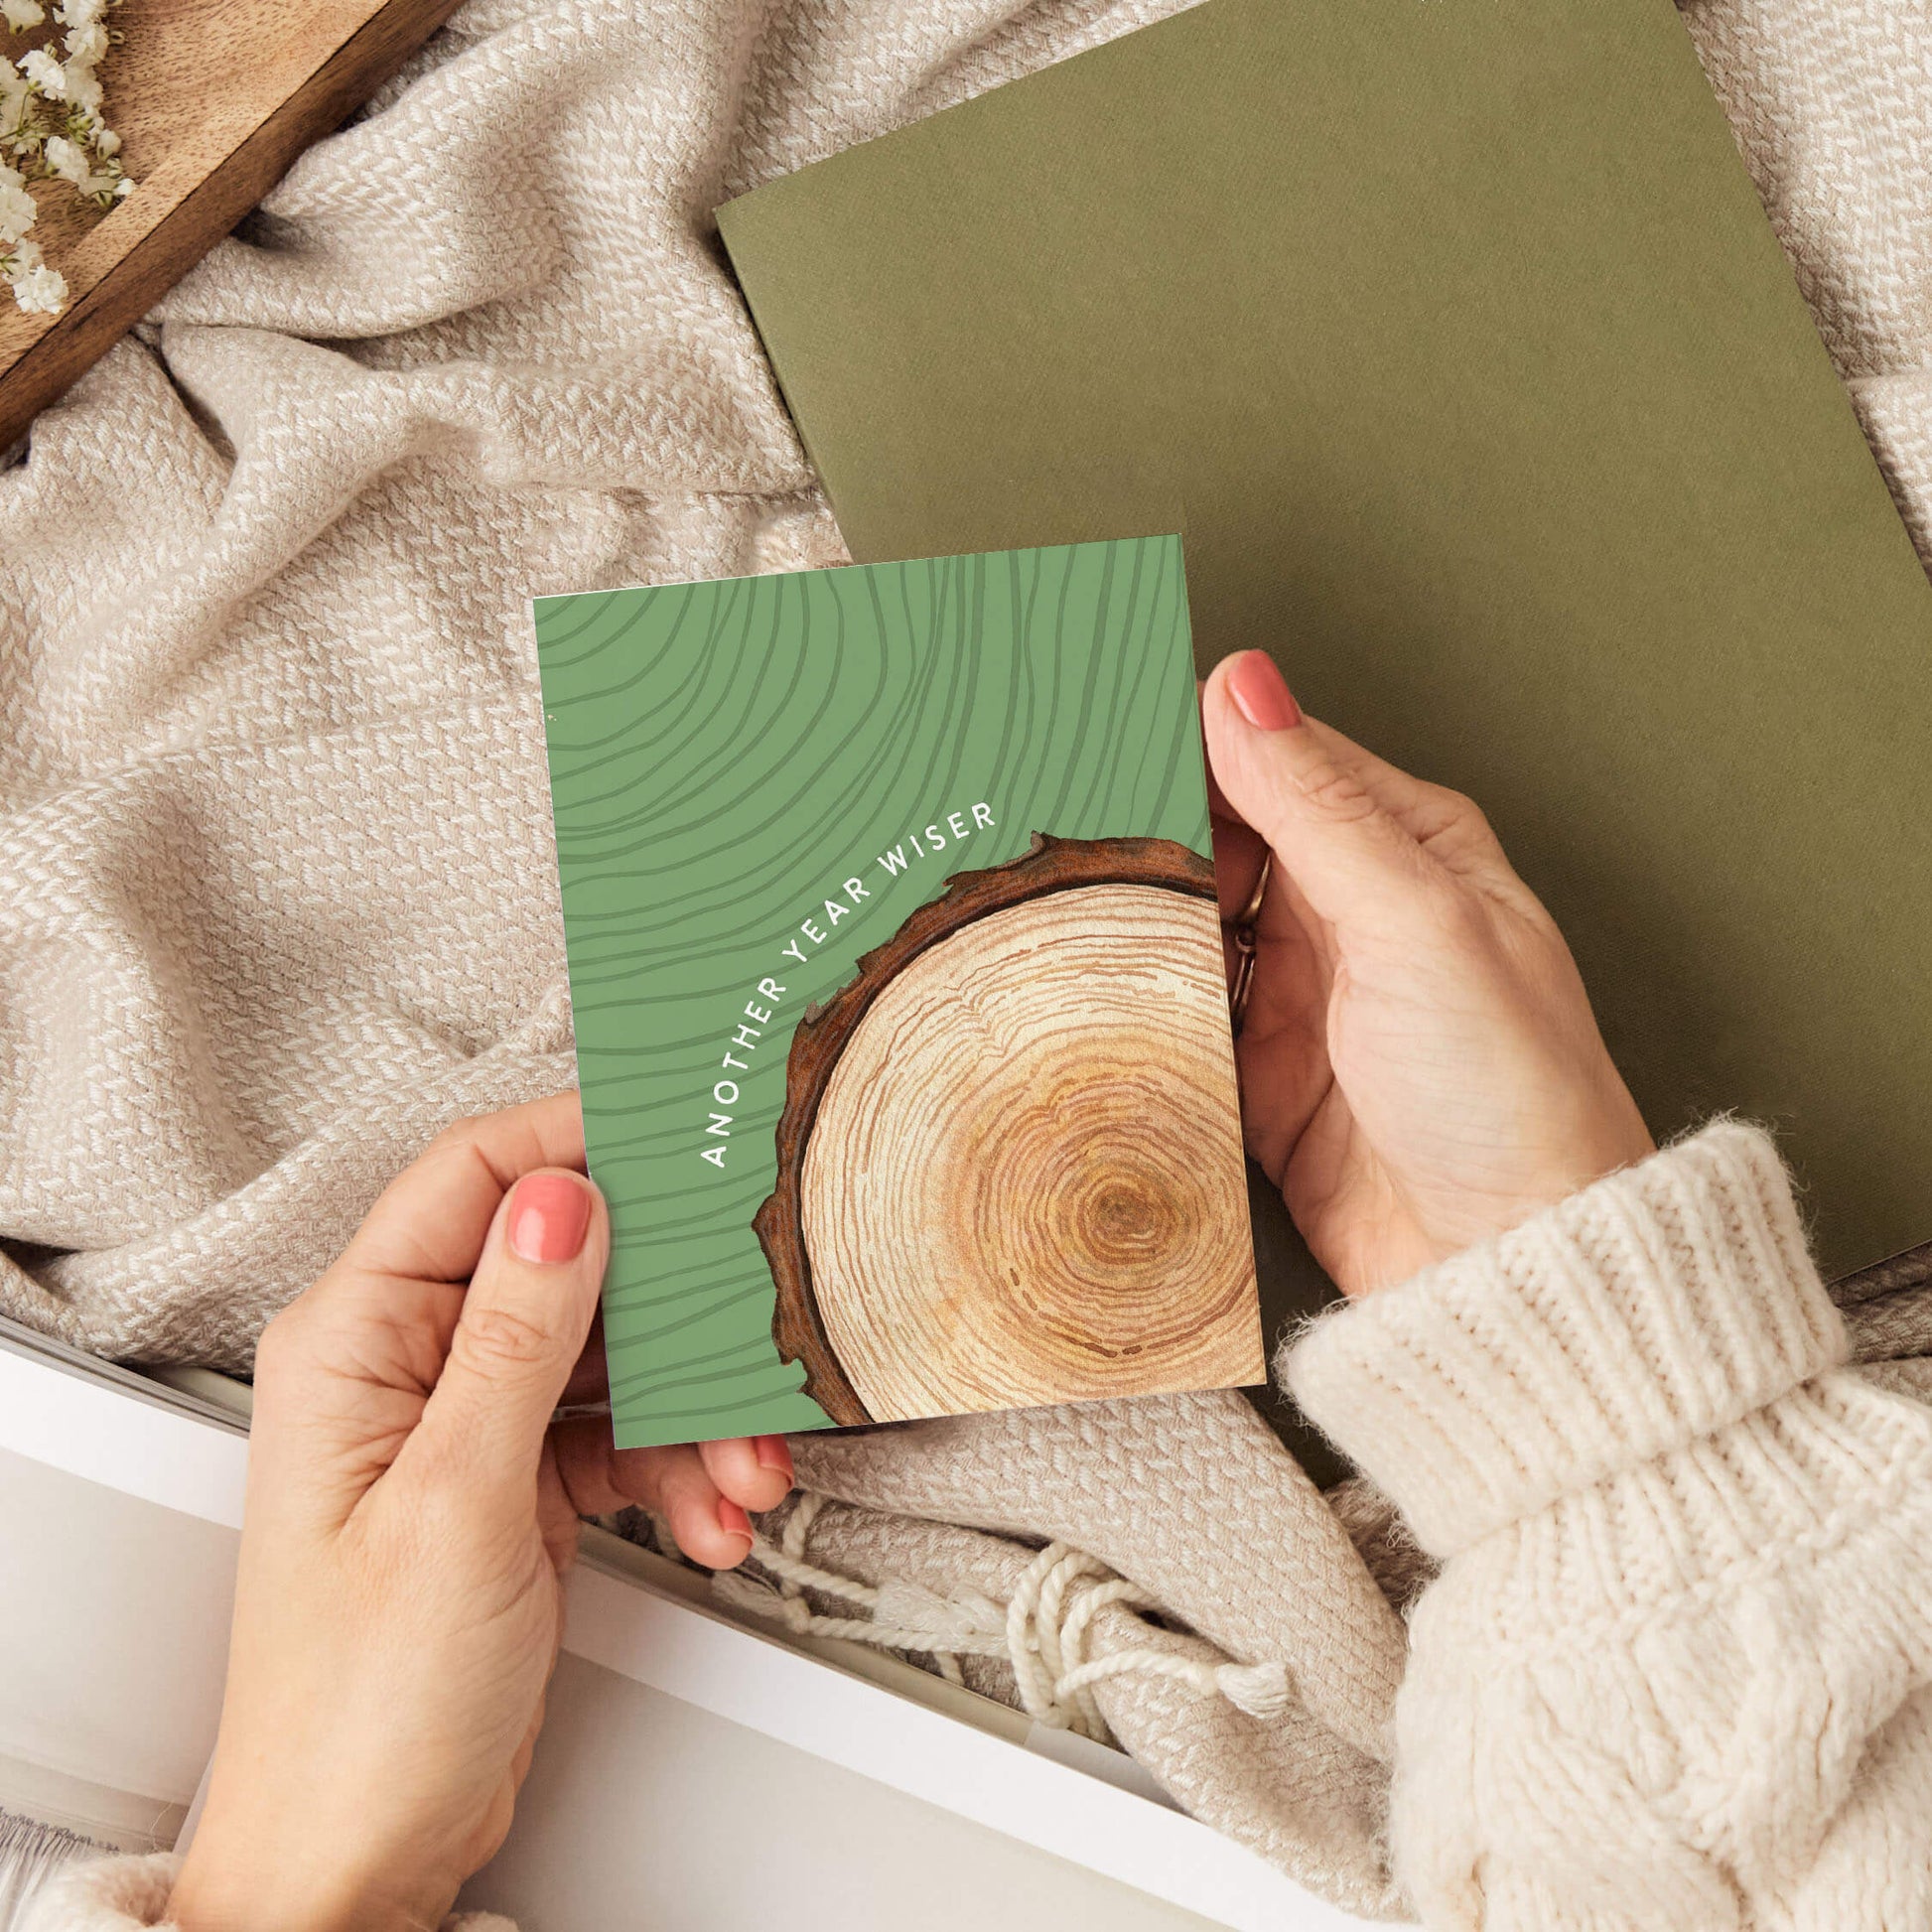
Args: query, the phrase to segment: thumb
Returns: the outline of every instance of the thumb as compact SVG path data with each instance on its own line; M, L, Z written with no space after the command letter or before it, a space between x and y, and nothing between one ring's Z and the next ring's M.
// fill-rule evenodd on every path
M460 1456L464 1467L481 1483L521 1482L534 1477L548 1426L589 1335L610 1247L608 1212L598 1188L579 1173L555 1169L530 1172L517 1179L496 1215L453 1332L448 1356L416 1431L426 1450Z
M1233 655L1216 666L1202 692L1203 727L1210 769L1229 807L1264 839L1317 916L1341 930L1409 924L1434 871L1420 845L1378 798L1366 771L1347 756L1350 743L1304 716L1270 656L1253 649Z

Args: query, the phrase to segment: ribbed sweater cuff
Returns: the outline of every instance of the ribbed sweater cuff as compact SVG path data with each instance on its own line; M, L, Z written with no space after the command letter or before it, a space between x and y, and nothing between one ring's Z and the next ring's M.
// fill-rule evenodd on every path
M1421 1544L1444 1558L1560 1498L1732 1424L1846 1360L1846 1335L1809 1255L1786 1175L1769 1138L1757 1129L1724 1120L1632 1169L1608 1176L1514 1230L1320 1318L1284 1354L1283 1374L1304 1410L1400 1508Z

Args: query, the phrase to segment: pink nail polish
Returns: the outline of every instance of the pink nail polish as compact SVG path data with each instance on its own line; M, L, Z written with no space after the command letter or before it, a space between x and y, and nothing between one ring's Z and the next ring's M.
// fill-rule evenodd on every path
M512 1251L526 1262L553 1264L575 1259L584 1246L591 1214L591 1198L587 1185L573 1176L559 1173L539 1173L525 1176L514 1185L507 1220L507 1240Z
M728 1534L745 1538L749 1543L753 1537L752 1525L746 1511L738 1504L730 1499L720 1497L716 1513L720 1528Z
M1256 649L1237 655L1227 676L1227 689L1238 710L1253 728L1270 732L1290 729L1300 724L1303 715L1277 666L1267 654Z
M789 1486L794 1480L794 1466L787 1446L782 1437L770 1435L755 1438L755 1447L760 1467L780 1473Z

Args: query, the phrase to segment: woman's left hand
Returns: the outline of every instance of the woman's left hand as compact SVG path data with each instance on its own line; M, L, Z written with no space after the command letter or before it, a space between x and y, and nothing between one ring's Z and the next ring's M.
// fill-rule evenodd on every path
M779 1438L618 1452L605 1416L553 1423L558 1404L599 1394L602 1349L589 1343L610 1240L604 1201L586 1177L579 1100L571 1093L450 1129L381 1197L340 1261L263 1332L226 1700L206 1812L175 1888L170 1917L188 1932L327 1932L436 1926L465 1878L501 1845L538 1730L562 1625L562 1576L576 1552L579 1518L639 1502L667 1517L682 1550L701 1564L729 1568L750 1551L748 1510L773 1507L791 1486L791 1462Z

